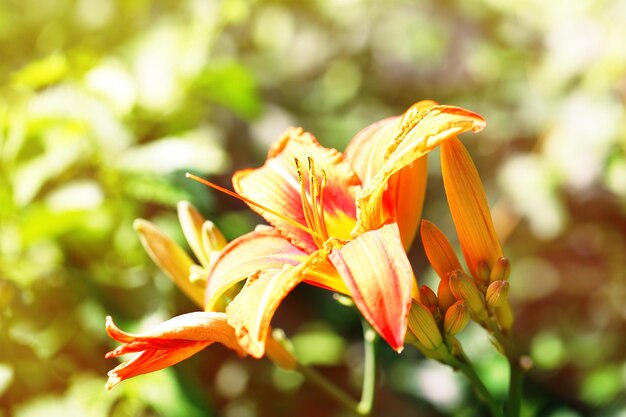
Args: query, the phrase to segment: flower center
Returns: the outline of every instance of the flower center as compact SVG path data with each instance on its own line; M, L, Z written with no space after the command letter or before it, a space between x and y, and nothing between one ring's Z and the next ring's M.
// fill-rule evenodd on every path
M299 160L294 158L300 186L300 192L303 212L307 227L316 233L310 234L318 247L322 246L329 236L324 216L324 189L326 185L327 177L325 171L321 168L319 178L313 158L308 157L308 181L307 181L305 172Z

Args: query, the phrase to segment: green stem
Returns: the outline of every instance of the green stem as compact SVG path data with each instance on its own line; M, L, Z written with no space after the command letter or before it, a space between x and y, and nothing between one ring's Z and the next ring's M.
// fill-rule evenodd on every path
M348 394L317 371L303 365L298 365L298 370L312 383L342 404L359 415L366 416L370 414L373 407L376 370L376 352L375 348L376 334L367 321L363 320L364 338L364 372L362 388L361 399L358 403L351 398Z
M479 399L488 407L492 417L503 417L502 410L492 397L490 392L480 379L469 362L465 361L459 361L459 368L471 382L475 392Z
M503 333L495 323L491 322L488 327L491 333L502 347L509 363L510 372L508 398L505 410L507 417L520 417L521 405L523 378L524 371L520 362L520 357L509 333Z
M522 391L523 379L523 371L520 365L518 358L514 357L515 358L509 358L510 372L510 377L508 401L506 409L507 417L519 417L520 415Z
M478 398L489 408L492 417L504 417L501 407L496 402L486 387L482 382L465 354L461 352L459 357L453 357L451 365L461 370L467 377L470 381Z
M361 399L356 410L361 415L370 415L373 405L376 374L376 348L375 350L376 333L365 319L363 320L364 342L364 372Z
M352 410L358 414L361 414L359 410L359 404L355 401L340 388L334 384L317 371L314 369L299 364L298 371L300 372L311 382L323 391L351 410Z

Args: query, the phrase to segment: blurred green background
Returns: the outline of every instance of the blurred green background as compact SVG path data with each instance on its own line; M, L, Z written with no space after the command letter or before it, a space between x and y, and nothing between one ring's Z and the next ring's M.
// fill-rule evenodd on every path
M0 5L0 417L68 416L345 416L350 415L297 375L277 369L267 360L240 359L222 347L214 346L173 368L124 382L109 393L103 389L106 372L117 364L103 355L115 345L104 333L104 316L110 313L124 330L142 329L195 308L147 258L131 226L137 216L150 219L183 244L174 209L177 200L188 199L232 239L261 222L244 205L183 178L189 170L228 187L233 169L260 165L271 142L289 125L303 126L327 146L342 149L358 130L379 119L402 112L413 102L427 98L472 109L487 118L488 128L477 136L463 137L483 177L499 232L506 238L505 251L512 261L512 296L518 341L536 363L527 380L524 415L559 417L595 416L626 417L626 0L488 0L402 1L316 0L296 1L1 0ZM334 302L329 293L302 285L283 305L273 323L293 336L297 354L357 396L362 352L358 314ZM382 345L376 416L474 416L483 414L463 378L408 349L399 357ZM508 371L480 330L470 327L461 336L490 388L502 396ZM431 176L424 215L454 237L435 152L430 159ZM409 254L422 283L436 283L418 242Z

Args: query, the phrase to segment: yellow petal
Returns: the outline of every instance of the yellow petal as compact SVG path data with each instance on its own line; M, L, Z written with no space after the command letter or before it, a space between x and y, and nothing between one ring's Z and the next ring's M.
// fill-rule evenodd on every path
M494 229L484 190L474 163L462 143L458 139L454 138L443 143L441 155L443 182L451 213L466 262L469 270L474 277L478 276L479 262L484 261L491 270L502 255L502 250Z
M327 251L321 250L314 253L304 262L296 266L285 264L281 269L263 270L253 276L249 277L241 291L227 307L228 322L235 330L239 343L245 351L253 357L258 358L264 355L267 336L270 328L270 322L283 299L293 288L303 280L306 270L314 265L320 259L325 258Z
M386 222L389 214L383 207L383 196L389 181L392 176L426 154L445 140L453 136L469 130L476 132L482 129L486 123L482 117L472 112L458 107L417 103L406 111L403 116L395 121L395 128L391 129L393 133L388 136L388 144L384 156L384 161L376 173L363 186L357 200L357 217L358 221L352 235L356 235L377 228ZM390 128L385 126L386 131Z
M387 150L390 147L392 138L394 137L402 116L395 116L381 120L370 125L363 129L352 138L344 153L345 157L361 180L362 184L368 183L383 167ZM435 101L425 100L417 103L412 106L418 108L429 108L437 105Z
M320 259L318 263L313 267L307 270L304 279L306 283L313 285L332 291L338 292L344 294L349 295L349 291L340 275L332 264L327 259Z
M320 183L323 170L326 174L326 184L324 188L323 208L329 236L347 239L356 220L355 197L360 188L360 181L350 166L338 151L322 147L312 135L299 129L292 128L286 131L280 139L270 149L266 162L261 168L238 171L233 177L233 186L240 195L283 214L288 218L307 227L301 196L301 187L295 160L301 161L305 177L305 188L310 196L310 187L307 179L311 173L307 170L307 162L310 158L314 161L316 168L315 176ZM310 254L319 248L310 233L303 231L284 219L251 205L250 207L261 215L295 245Z
M448 273L462 268L457 258L451 245L448 240L440 229L432 223L426 220L422 220L420 229L423 246L427 257L434 270L441 279L445 279Z
M397 224L392 223L375 230L364 233L337 250L333 250L329 257L349 289L356 305L364 316L381 336L395 351L401 351L403 347L409 309L411 304L411 295L414 279L412 269L402 245Z
M206 293L205 310L213 310L222 296L234 285L262 271L269 274L274 274L281 270L284 265L297 265L307 259L308 255L293 245L274 229L267 228L257 230L237 238L224 248L210 269Z
M404 247L407 251L412 243L416 233L421 214L426 186L427 172L427 158L424 156L405 166L388 179L379 207L373 206L370 210L382 210L384 214L380 218L393 218L398 224ZM383 167L386 153L397 130L401 121L401 117L391 117L370 125L358 133L350 142L345 152L345 158L352 166L364 185L369 183ZM436 106L435 102L427 100L415 104L414 107L425 108Z
M140 240L146 251L152 259L184 293L198 305L202 308L204 297L202 289L190 282L189 277L191 268L194 264L192 260L182 248L148 221L142 219L138 219L132 224L139 235Z

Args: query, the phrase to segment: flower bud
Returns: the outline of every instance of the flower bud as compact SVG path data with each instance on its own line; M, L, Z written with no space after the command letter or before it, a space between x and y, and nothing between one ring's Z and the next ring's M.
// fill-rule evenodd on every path
M497 320L500 325L504 330L509 331L512 327L514 319L513 314L508 301L506 301L498 307L496 307L495 312Z
M141 219L135 219L133 226L139 235L141 243L151 258L170 278L184 293L202 307L204 306L204 289L190 282L189 278L190 268L194 263L184 250L175 242L162 232L158 228L148 221Z
M426 285L422 285L419 290L420 298L421 303L430 310L434 315L438 308L438 302L436 294Z
M191 283L196 285L203 289L206 287L208 274L207 270L199 265L194 264L190 266L189 275L189 280Z
M227 245L227 240L221 232L215 225L214 223L209 220L207 220L202 224L201 235L202 246L205 253L209 255L209 261L212 263L217 254Z
M465 300L470 311L478 317L481 318L486 314L485 304L482 295L471 278L466 275L463 271L459 270L450 273L450 288L454 297L458 300Z
M470 319L470 313L468 309L465 301L461 300L456 302L446 311L444 319L444 329L447 334L451 335L455 335L465 328Z
M511 268L509 260L505 257L498 258L491 271L490 276L490 282L499 281L497 280L502 280L507 281L509 276Z
M491 271L489 266L487 262L485 261L480 261L477 266L476 277L475 276L477 283L479 283L484 285L489 284Z
M442 335L432 314L428 309L428 308L417 302L413 302L412 306L409 313L408 323L408 327L410 331L416 338L420 345L421 345L428 350L435 350L443 344Z
M440 280L438 288L438 302L440 310L443 314L451 306L456 302L456 300L450 289L449 281L449 277L445 277Z
M491 283L487 289L486 296L486 300L488 305L492 307L498 307L505 303L507 299L509 291L510 285L508 281L498 280Z
M202 245L201 236L202 225L205 220L198 210L190 203L186 201L180 201L177 205L178 216L184 236L193 252L200 264L206 267L210 266L208 255L203 249Z

